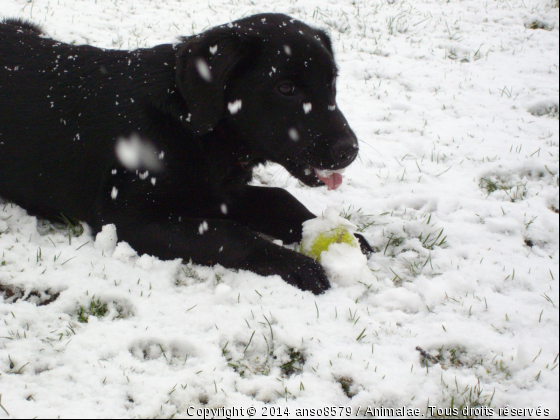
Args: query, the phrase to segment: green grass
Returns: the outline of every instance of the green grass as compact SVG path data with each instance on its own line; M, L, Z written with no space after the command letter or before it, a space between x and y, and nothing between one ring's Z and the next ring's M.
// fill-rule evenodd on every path
M418 238L422 244L425 249L432 251L436 247L443 248L446 244L447 236L443 236L444 230L443 228L438 232L430 232L425 237L422 232Z
M298 373L301 373L306 360L305 356L299 351L295 349L291 348L288 351L289 358L289 362L286 363L280 366L281 372L284 377L290 377Z
M69 243L71 246L72 236L76 237L80 237L84 232L84 228L80 221L69 216L67 217L61 213L61 220L66 226L69 238Z
M268 324L270 334L269 338L263 332L262 337L266 344L266 351L261 347L253 345L258 338L255 329L251 334L246 344L242 343L237 343L234 345L235 349L231 349L229 341L222 347L222 354L228 363L229 367L233 369L240 377L244 378L252 375L269 376L274 369L279 369L281 375L276 379L289 378L303 372L303 368L306 362L306 358L303 351L293 348L287 348L283 350L287 357L280 357L275 350L274 340L272 330L270 324Z
M396 238L394 234L391 234L385 247L382 255L386 255L390 247L394 248L398 248L405 240L404 238L397 237ZM393 254L389 254L394 257L395 256L394 252Z
M526 25L528 29L539 30L543 30L552 31L553 29L554 28L547 23L539 20L535 20L530 23L531 24Z
M346 377L337 377L336 380L340 385L345 395L350 399L352 399L355 395L356 397L356 392L353 391L354 380L352 378Z
M362 233L366 230L377 223L375 220L371 220L374 216L364 214L362 208L356 209L352 209L355 207L351 204L348 208L343 210L340 214L340 216L351 222L355 224L358 232Z
M438 412L435 413L431 410L427 410L426 418L433 419L466 419L483 418L488 417L483 413L489 413L493 411L491 407L495 391L491 393L485 392L482 387L479 379L475 385L468 385L463 388L459 388L457 381L452 385L446 384L442 377L441 383L444 388L444 393L447 393L446 398L447 404L444 405L438 404Z
M80 306L78 309L78 321L81 323L87 323L89 319L89 316L94 316L98 318L102 318L106 316L108 311L108 305L100 300L100 298L95 299L95 295L90 302L89 307Z
M527 198L527 183L518 182L514 185L510 185L502 181L494 181L490 179L486 178L482 178L479 185L482 189L487 190L488 196L498 191L504 191L509 198L511 202L516 202L521 201Z

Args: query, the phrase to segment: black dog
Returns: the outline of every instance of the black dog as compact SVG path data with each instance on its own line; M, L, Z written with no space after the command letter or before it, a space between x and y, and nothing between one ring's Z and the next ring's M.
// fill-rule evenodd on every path
M330 287L322 266L310 258L271 243L260 233L291 243L301 241L302 223L315 216L283 189L248 186L254 167L267 161L279 163L306 185L337 187L343 178L338 174L324 171L344 168L354 161L358 152L357 139L335 102L335 83L337 72L329 36L283 14L262 14L243 19L170 44L130 52L64 44L45 37L38 26L15 18L0 22L0 195L41 216L56 219L63 215L85 221L97 231L105 224L115 223L119 237L138 251L167 259L180 258L202 264L220 264L229 268L250 270L262 275L277 274L300 289L321 293ZM363 252L372 250L360 236Z

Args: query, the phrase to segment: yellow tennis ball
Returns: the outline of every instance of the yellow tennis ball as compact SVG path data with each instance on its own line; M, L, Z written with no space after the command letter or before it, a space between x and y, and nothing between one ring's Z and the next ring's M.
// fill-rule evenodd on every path
M321 254L323 251L327 251L330 245L336 243L345 243L357 248L359 247L357 240L348 230L341 226L339 226L328 231L318 234L316 238L310 243L303 241L300 246L300 253L308 256L320 262L321 258Z

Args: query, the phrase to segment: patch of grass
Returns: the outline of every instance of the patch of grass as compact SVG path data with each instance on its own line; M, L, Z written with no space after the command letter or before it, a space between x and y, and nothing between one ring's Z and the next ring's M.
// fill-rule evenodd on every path
M94 316L98 318L102 318L106 316L108 311L108 305L100 300L100 298L95 299L95 295L90 302L89 307L80 306L78 310L78 321L81 323L87 323L90 316Z
M439 410L436 414L429 409L425 417L432 419L471 419L488 417L482 413L489 411L493 400L495 391L491 394L484 391L482 387L479 379L474 386L468 385L460 389L456 380L454 386L447 385L442 378L442 384L447 395L447 404L442 405L438 405Z
M288 378L301 373L306 362L306 358L303 351L293 348L287 348L281 349L285 356L281 355L274 351L274 340L271 334L270 341L265 334L261 335L266 343L266 352L261 348L259 351L256 346L252 344L255 340L255 335L256 331L253 331L247 343L238 342L233 348L227 342L222 349L222 353L231 368L243 378L252 375L269 376L271 372L274 368L279 368L280 374L277 379Z
M228 365L242 378L244 378L251 374L254 374L263 376L267 376L270 374L271 368L269 361L270 361L270 357L268 355L264 358L257 356L250 358L244 357L242 360L234 361L231 359L228 360Z
M540 117L547 116L553 118L559 118L559 107L557 103L547 103L545 104L540 104L529 108L529 113L536 117Z
M353 204L347 208L349 209L344 209L340 214L340 216L353 223L357 226L357 231L361 233L371 226L375 225L376 222L371 220L372 216L363 214L362 208L356 209L358 210L353 210Z
M280 366L281 371L283 376L287 377L291 377L295 374L302 372L304 363L305 364L306 360L305 356L299 351L295 349L291 348L288 351L290 361Z
M412 261L414 262L408 261L405 257L404 259L405 263L405 267L409 270L413 277L416 277L420 275L423 268L427 263L427 261L423 263L419 261Z
M0 294L3 295L4 300L9 303L13 303L20 299L23 295L23 291L17 288L7 285L1 284L0 282Z
M230 367L243 378L251 374L268 376L274 364L275 356L273 355L274 351L270 343L274 344L271 325L267 322L271 333L270 342L264 334L262 335L267 347L266 353L261 352L259 355L257 350L253 350L252 344L255 338L256 330L254 330L246 344L239 342L235 344L235 350L230 352L229 348L229 341L222 349L222 353L226 359Z
M539 30L544 30L551 31L554 29L553 26L546 22L538 19L536 19L531 22L525 25L528 29Z
M420 354L420 362L427 370L434 365L440 365L442 369L446 370L453 369L471 369L482 366L489 375L496 376L508 379L512 376L510 371L504 360L495 355L493 359L471 356L464 347L459 346L453 347L447 347L443 346L434 351L430 352L426 351L420 347L415 348Z
M69 244L71 245L72 236L76 237L80 237L84 232L84 228L80 221L69 216L68 217L61 213L61 218L62 222L66 225L66 228L68 232L69 240Z
M182 265L181 270L177 275L175 282L175 286L189 286L192 282L187 281L190 279L201 283L205 281L203 278L201 278L192 266L192 261L187 265ZM219 285L222 277L216 276Z
M59 222L52 222L46 219L38 219L37 231L43 236L51 234L66 234L69 238L69 243L71 246L72 237L79 238L84 232L84 225L78 220L69 216L67 216L61 213L58 218Z
M25 290L18 287L0 283L0 294L3 295L5 302L10 303L14 303L21 299L27 302L34 303L38 306L45 306L55 301L60 295L60 293L53 292L49 289L45 290L46 291L33 290L27 293Z
M404 238L396 237L395 238L395 234L392 233L384 249L384 250L383 254L386 255L389 248L398 248L405 240ZM395 256L394 251L391 256Z
M351 399L356 396L357 393L353 390L354 382L355 381L351 378L347 377L337 377L336 380L340 385L345 395L350 399Z
M443 248L446 244L447 236L443 236L444 230L443 228L438 232L433 232L429 233L424 237L423 233L420 234L419 239L425 249L432 251L436 247Z
M427 367L439 364L444 370L452 367L463 367L466 363L466 357L467 353L465 349L459 347L457 348L446 348L443 346L438 349L436 354L430 354L419 347L415 348L420 352L422 365Z
M479 186L487 191L489 195L499 190L506 188L504 185L499 185L498 183L485 178L483 178L480 183Z
M515 202L524 200L527 196L527 183L519 182L512 186L507 184L502 181L494 181L487 178L482 178L479 185L482 189L487 190L488 196L497 191L504 191L509 198L511 202Z

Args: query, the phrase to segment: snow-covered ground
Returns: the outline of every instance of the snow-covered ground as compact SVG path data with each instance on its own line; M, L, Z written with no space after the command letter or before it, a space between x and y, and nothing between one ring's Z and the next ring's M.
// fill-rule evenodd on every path
M257 170L255 183L286 188L318 215L331 206L355 223L378 252L367 261L371 271L341 267L334 289L319 297L295 289L277 277L264 278L251 273L195 266L138 255L125 243L112 244L109 229L96 241L89 231L54 224L29 216L24 209L0 199L0 418L63 417L189 417L193 408L257 407L257 416L264 416L263 406L289 408L346 406L363 415L367 407L411 407L428 417L450 414L427 408L474 407L491 407L495 416L513 414L498 408L533 408L532 416L559 416L559 213L559 9L557 0L91 0L0 0L2 15L33 19L56 39L111 48L139 48L170 41L256 12L282 12L331 32L341 71L338 103L361 140L361 159L346 172L344 183L337 192L304 187L277 165Z

